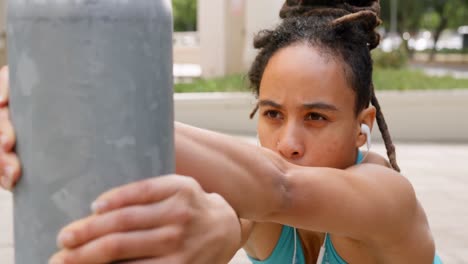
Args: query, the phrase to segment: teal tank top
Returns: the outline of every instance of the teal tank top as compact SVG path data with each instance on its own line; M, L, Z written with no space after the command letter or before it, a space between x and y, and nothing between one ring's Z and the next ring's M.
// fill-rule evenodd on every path
M296 231L293 227L287 226L283 226L281 234L279 239L271 255L265 260L261 261L253 258L249 256L248 257L253 264L288 264L293 263L293 258L295 258L295 264L305 264L305 259L301 241ZM294 245L296 244L296 256L293 256L294 252ZM294 241L295 239L296 243Z
M302 244L295 228L284 225L279 239L271 255L267 259L262 261L248 256L252 264L306 264ZM325 252L323 260L321 264L348 264L339 255L335 249L328 233L327 232L325 239ZM362 154L359 150L356 164L360 164L364 158ZM442 264L441 259L436 254L433 264ZM297 254L294 256L294 251Z
M347 262L342 259L337 252L334 247L330 238L329 234L327 232L326 237L325 247L326 251L324 257L324 258L321 264L347 264ZM442 264L442 262L438 255L436 255L434 259L434 260L433 264ZM299 264L305 264L305 262L303 262ZM279 263L284 263L282 262L276 262Z

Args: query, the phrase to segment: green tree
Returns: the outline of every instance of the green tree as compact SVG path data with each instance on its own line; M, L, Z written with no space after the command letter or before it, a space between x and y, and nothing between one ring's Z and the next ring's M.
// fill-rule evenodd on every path
M436 52L436 45L443 30L448 28L455 29L462 25L468 25L468 0L398 0L398 6L397 14L398 20L398 25L397 29L400 34L406 32L412 34L416 32L421 28L424 28L432 31L434 38L434 48L431 53L431 60ZM381 16L384 21L384 28L389 29L391 14L391 0L382 0L381 5L382 9Z
M445 28L455 29L462 25L468 25L468 0L419 0L415 1L403 0L397 0L398 4L397 12L398 22L398 27L397 29L399 33L418 31L420 27L425 27L430 30L435 30L438 26L439 22L442 23L442 17L445 17L447 20ZM384 22L384 26L387 30L390 28L391 10L391 4L392 0L381 0L381 16Z
M397 32L401 35L407 31L410 35L413 35L419 31L421 19L424 13L425 5L419 0L414 0L405 1L397 0L397 21L398 19L397 28ZM384 22L383 26L384 26L387 31L390 30L391 16L391 4L392 0L381 0L381 17ZM413 57L413 51L409 48L407 40L404 40L403 45L405 52L409 57Z
M397 26L397 30L399 33L410 32L414 32L418 30L420 25L421 18L424 12L425 8L425 4L420 0L410 1L404 0L406 1L397 0L397 18L398 22ZM390 27L391 13L391 0L381 0L381 16L384 22L384 26L388 31Z
M429 22L427 26L432 26L432 28L434 40L434 47L431 52L430 60L433 60L436 52L436 46L442 32L446 29L450 27L457 27L467 22L468 12L468 0L425 0L422 2L426 2L429 8L428 12L433 11L433 19L432 17L433 26Z
M173 7L174 25L174 31L197 31L197 0L172 0Z

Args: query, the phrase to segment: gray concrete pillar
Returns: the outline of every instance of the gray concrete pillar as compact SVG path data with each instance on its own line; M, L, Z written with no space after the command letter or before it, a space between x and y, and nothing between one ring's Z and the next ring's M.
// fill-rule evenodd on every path
M17 151L23 164L23 176L14 193L14 212L16 264L44 263L56 249L55 238L59 229L71 221L88 215L90 203L101 193L113 187L148 177L174 172L173 129L172 55L172 29L171 2L167 0L102 0L98 1L76 0L10 0L8 8L8 51L10 68L12 121L17 131Z
M6 0L0 0L0 67L4 66L6 63L6 37L5 26L6 18L5 20L6 14Z

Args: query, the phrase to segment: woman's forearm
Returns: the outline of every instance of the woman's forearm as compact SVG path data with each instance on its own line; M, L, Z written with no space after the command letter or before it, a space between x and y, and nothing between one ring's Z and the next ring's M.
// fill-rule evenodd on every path
M176 171L179 174L193 177L201 184L205 191L218 193L224 197L241 217L256 220L260 219L278 209L283 201L283 180L286 163L276 154L266 149L252 145L232 137L182 124L176 122L175 127Z

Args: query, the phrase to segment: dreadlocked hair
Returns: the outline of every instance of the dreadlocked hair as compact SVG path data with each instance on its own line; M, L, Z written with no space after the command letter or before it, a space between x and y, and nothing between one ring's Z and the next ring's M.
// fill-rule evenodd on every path
M258 97L261 80L265 69L270 59L278 50L295 44L304 43L318 48L323 55L338 58L344 63L344 71L348 82L356 94L355 111L356 115L371 104L375 106L377 112L376 117L387 151L388 158L393 169L400 172L396 159L395 147L393 143L383 114L379 103L376 97L372 77L372 60L370 51L378 46L381 36L374 30L382 23L379 18L380 10L379 0L286 0L280 12L280 17L284 20L273 30L264 30L259 32L254 39L254 47L260 50L254 61L248 74L252 90ZM253 118L258 109L258 104L249 117Z

